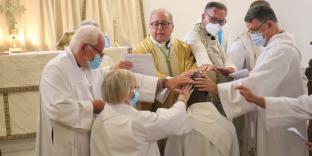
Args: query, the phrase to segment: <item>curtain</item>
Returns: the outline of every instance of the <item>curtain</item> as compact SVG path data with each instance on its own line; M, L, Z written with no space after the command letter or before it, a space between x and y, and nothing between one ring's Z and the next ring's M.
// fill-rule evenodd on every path
M16 18L17 22L16 27L18 29L17 46L23 48L27 51L46 50L55 50L57 42L65 32L70 32L75 30L81 21L83 0L20 0L21 4L25 5L27 10L22 14L16 14ZM112 45L115 41L122 46L134 46L138 43L143 40L143 29L142 25L139 0L87 0L86 13L86 18L98 22L101 30L108 33L110 35ZM8 50L12 43L12 38L9 34L6 18L4 14L0 14L0 51ZM0 4L4 4L5 0L0 0Z

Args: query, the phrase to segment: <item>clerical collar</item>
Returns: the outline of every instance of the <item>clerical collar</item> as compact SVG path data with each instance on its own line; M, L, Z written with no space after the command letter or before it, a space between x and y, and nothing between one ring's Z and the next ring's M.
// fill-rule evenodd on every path
M166 47L168 50L170 48L172 43L171 42L171 38L169 38L169 40L165 42L161 43L160 43L155 40L154 39L151 35L149 37L151 41L159 47Z

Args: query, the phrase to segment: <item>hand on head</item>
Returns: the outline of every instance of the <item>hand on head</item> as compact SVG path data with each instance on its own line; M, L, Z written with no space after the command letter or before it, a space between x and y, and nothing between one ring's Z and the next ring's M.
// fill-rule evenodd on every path
M194 82L191 78L191 77L193 73L193 71L186 71L188 72L184 72L179 75L172 78L167 81L167 85L166 86L168 89L173 91L176 92L180 93L182 90L181 91L181 86L189 84L193 84Z
M217 84L208 77L206 76L204 76L200 78L195 78L194 87L198 88L199 91L204 91L214 94L214 95L218 95L218 91Z

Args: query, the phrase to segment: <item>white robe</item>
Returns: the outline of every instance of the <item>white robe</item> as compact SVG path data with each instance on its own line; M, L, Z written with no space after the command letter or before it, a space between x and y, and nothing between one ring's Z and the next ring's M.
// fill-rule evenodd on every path
M245 32L238 37L237 38L229 47L227 53L227 59L231 61L235 66L237 71L238 70L247 69L250 71L254 68L257 59L263 49L252 42L249 32ZM245 156L251 155L255 155L256 145L256 126L257 112L253 111L237 118L236 119L237 126L235 125L237 128L238 139L240 144L240 152Z
M188 122L186 112L186 107L184 103L179 101L169 109L158 108L156 112L144 111L139 111L127 104L106 105L104 111L97 116L92 127L91 134L91 156L160 156L157 141L158 140L168 137L170 135L181 135L189 132L191 129Z
M165 152L165 156L239 156L239 151L235 128L232 122L228 120L220 114L213 104L208 102L204 102L202 103L198 103L191 105L188 109L188 118L192 128L191 132L185 135L181 136L170 136L167 141Z
M93 108L92 101L96 99L101 99L101 93L100 89L104 73L101 69L91 70L83 70L79 68L70 49L68 47L67 49L51 60L48 63L44 68L40 82L40 93L41 103L40 107L35 152L37 156L89 156L89 143L90 131L93 120ZM138 76L138 83L143 101L154 101L157 82L157 78L141 75Z
M304 95L301 96L297 98L277 97L266 97L265 99L266 107L265 111L267 128L282 127L290 127L298 122L299 122L307 120L312 119L312 96Z
M192 52L196 60L197 65L200 66L205 64L214 65L218 67L230 66L232 67L233 65L225 59L225 50L223 46L219 44L219 42L217 38L215 40L211 40L211 36L209 36L206 34L200 34L193 30L191 31L186 33L185 38L184 36L184 41L191 46ZM203 43L201 40L201 35L204 36L207 41L207 43ZM208 33L205 31L201 33ZM208 48L207 50L205 46L209 47ZM215 64L212 62L216 62ZM208 45L203 45L206 44Z
M261 54L262 48L258 46L253 43L248 32L245 32L236 39L229 47L227 53L227 57L235 66L237 70L246 69L247 69L250 71L253 69L256 63L256 61L259 55Z
M261 96L278 96L297 97L303 94L304 90L302 78L303 76L300 67L301 54L295 46L292 36L287 31L273 36L258 59L255 67L247 78L241 79L227 83L218 84L218 90L221 101L228 118L232 118L256 109L256 106L248 103L235 88L240 85L244 85L250 88L252 91ZM287 155L292 156L303 155L307 155L307 151L303 143L294 136L290 134L283 128L277 128L266 131L265 118L265 112L258 109L257 136L257 156L283 156ZM294 125L300 132L306 136L306 125L304 121Z

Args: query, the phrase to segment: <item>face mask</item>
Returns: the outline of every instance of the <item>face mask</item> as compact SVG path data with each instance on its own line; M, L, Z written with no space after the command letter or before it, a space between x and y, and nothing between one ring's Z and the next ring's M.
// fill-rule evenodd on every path
M250 34L251 39L253 42L254 43L259 46L263 47L264 46L266 41L265 40L263 36L263 33L258 33L254 34Z
M140 94L138 90L136 89L134 90L134 94L132 98L133 99L130 99L129 103L130 103L132 107L136 107L136 103L137 104L139 100L139 96Z
M216 36L218 32L222 29L220 25L218 24L208 23L205 27L206 31L211 34L211 35Z
M88 61L88 67L91 69L97 69L100 65L102 61L102 59L99 54L96 54L93 60L92 61Z

